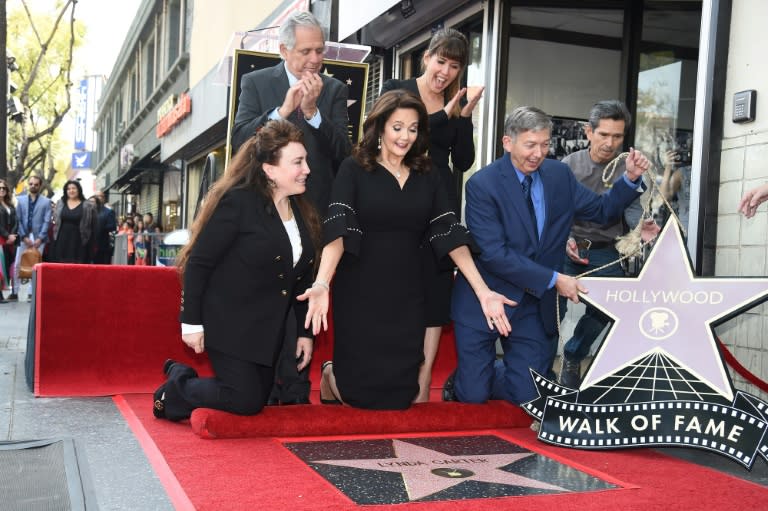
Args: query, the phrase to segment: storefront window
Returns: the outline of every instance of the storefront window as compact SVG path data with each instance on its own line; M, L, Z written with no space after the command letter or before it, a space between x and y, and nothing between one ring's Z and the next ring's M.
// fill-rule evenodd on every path
M547 7L513 7L510 11L510 24L508 44L507 91L504 107L504 117L518 106L537 106L557 119L586 119L590 108L596 101L620 98L622 14L622 9L578 9ZM573 145L569 150L581 148Z
M658 174L658 181L679 218L684 229L688 228L690 189L692 168L691 162L699 36L701 16L700 4L690 11L664 8L663 3L648 2L644 11L639 73L638 78L635 145L651 157ZM664 219L670 216L664 204L657 204L658 216Z

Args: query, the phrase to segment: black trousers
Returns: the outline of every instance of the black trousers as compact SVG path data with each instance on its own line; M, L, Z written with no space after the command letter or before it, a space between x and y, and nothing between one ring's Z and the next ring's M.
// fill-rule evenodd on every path
M275 368L275 380L270 396L270 401L291 402L304 401L308 402L310 393L309 365L301 371L297 370L296 350L297 346L297 329L294 319L294 312L292 308L288 313L283 344Z
M165 416L171 420L187 419L195 408L210 408L242 415L253 415L261 411L265 405L274 379L274 368L240 359L212 349L207 349L208 355L215 377L200 378L194 369L184 364L177 363L172 366L165 384Z

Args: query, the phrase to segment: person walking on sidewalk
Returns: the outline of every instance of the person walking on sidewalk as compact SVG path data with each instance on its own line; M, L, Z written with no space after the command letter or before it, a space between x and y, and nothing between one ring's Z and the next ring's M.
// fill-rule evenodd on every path
M28 178L27 185L27 193L20 195L17 200L18 236L20 240L19 246L16 252L13 289L14 291L7 299L17 301L20 288L19 269L23 252L32 246L42 254L47 242L52 213L51 202L48 198L40 195L43 183L42 178L37 175L33 175ZM28 298L31 298L31 290Z

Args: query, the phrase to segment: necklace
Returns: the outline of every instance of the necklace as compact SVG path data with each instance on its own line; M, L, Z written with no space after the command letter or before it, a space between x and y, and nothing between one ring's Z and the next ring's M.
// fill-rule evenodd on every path
M402 167L400 164L399 169L396 170L391 168L390 167L384 160L379 160L379 164L392 174L399 180L403 178L403 174Z

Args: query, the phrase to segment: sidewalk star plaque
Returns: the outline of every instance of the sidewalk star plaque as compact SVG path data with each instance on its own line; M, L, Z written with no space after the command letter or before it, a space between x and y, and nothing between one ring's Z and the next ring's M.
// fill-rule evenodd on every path
M638 278L582 278L589 292L581 297L612 319L613 323L578 389L567 389L531 371L540 397L522 405L528 413L542 421L538 439L558 445L596 449L666 445L694 447L714 451L729 457L749 468L758 453L768 460L768 441L766 437L768 405L757 398L734 388L718 348L713 327L768 299L768 278L703 278L694 276L680 230L675 222L667 222Z
M532 451L500 436L487 434L483 435L452 435L388 438L317 440L283 443L285 447L358 505L395 504L414 502L434 502L535 495L546 495L621 489L622 485L604 480L542 454Z

